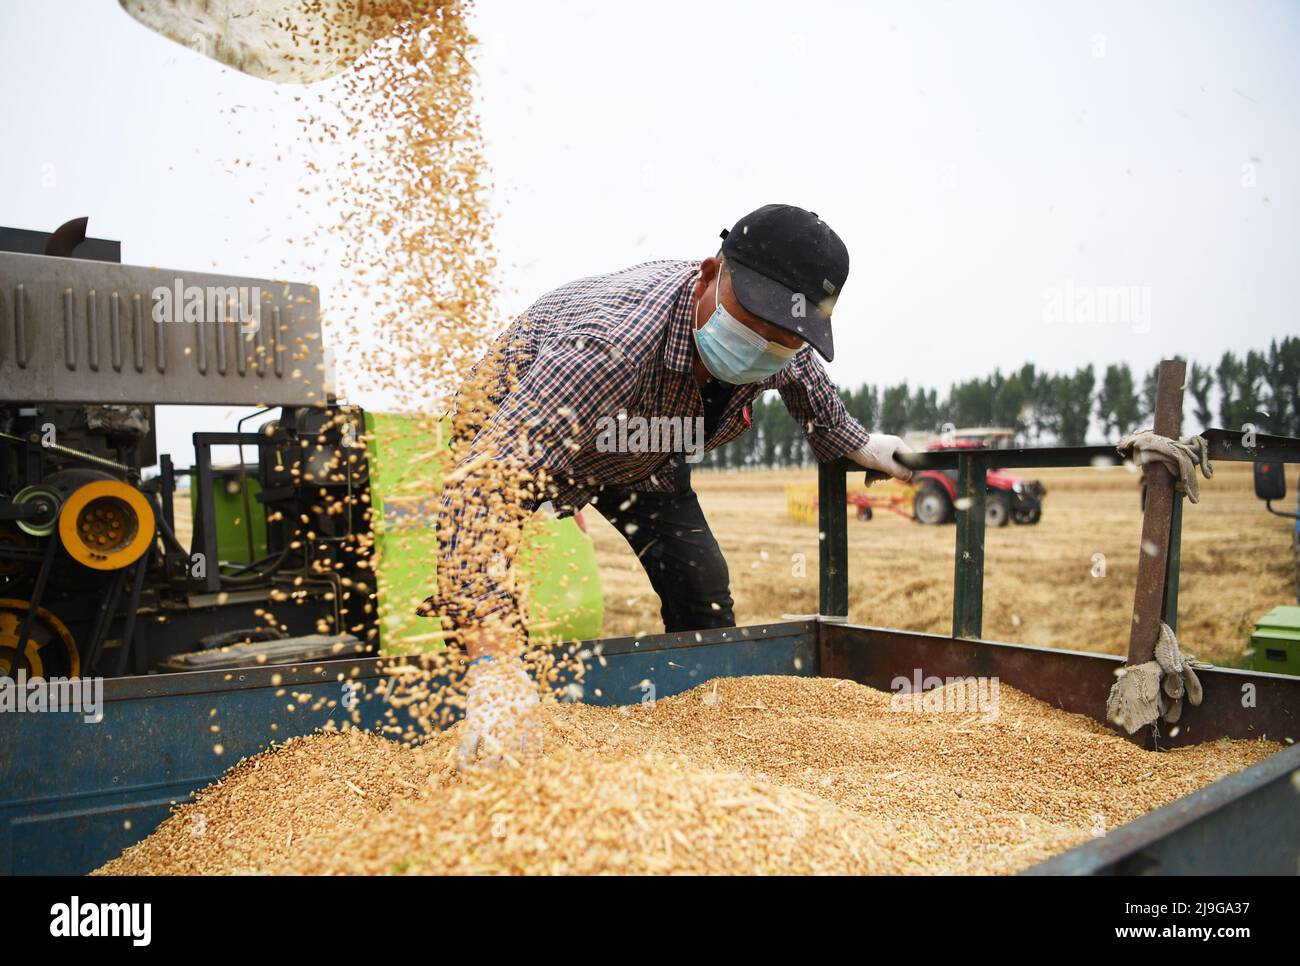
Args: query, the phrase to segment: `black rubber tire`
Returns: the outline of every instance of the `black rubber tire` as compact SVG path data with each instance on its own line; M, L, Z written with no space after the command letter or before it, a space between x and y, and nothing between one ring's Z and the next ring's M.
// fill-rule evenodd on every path
M914 520L926 525L939 525L947 522L952 518L953 512L952 502L943 488L933 480L925 479L920 483L914 496L913 507Z
M999 492L988 492L986 496L985 527L1004 527L1009 524L1011 516L1010 501L1006 494Z
M1012 518L1013 522L1019 525L1033 525L1038 523L1041 519L1041 506L1035 506L1034 507L1014 510Z

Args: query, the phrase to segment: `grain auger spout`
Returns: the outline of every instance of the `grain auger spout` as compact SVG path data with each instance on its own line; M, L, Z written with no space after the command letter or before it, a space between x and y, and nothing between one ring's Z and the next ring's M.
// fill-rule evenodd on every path
M436 2L401 4L401 16L389 11L386 4L367 3L360 0L324 0L309 5L302 0L119 0L121 7L139 23L177 43L246 74L279 83L311 84L341 74L379 40L404 30L419 29L421 20L432 15L443 4Z

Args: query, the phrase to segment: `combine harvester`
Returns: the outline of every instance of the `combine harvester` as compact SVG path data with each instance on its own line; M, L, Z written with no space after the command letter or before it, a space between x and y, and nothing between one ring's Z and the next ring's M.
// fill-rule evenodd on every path
M308 286L120 265L111 260L30 253L49 250L117 256L118 243L84 238L84 220L47 235L0 228L0 339L0 673L39 676L104 676L221 668L378 653L382 641L427 644L440 638L436 622L413 615L436 581L433 525L446 443L446 424L342 406L329 390L315 291ZM599 633L603 607L593 549L577 521L539 520L529 552L534 628L567 639ZM156 452L156 406L194 404L266 407L228 432L194 432L192 465L178 470L171 454ZM164 289L216 294L200 321L153 321L161 279ZM228 315L224 298L240 292L261 292L257 330L245 331ZM185 547L177 537L177 516L192 518L192 541ZM240 454L233 466L213 462L217 446ZM377 592L388 606L373 606Z

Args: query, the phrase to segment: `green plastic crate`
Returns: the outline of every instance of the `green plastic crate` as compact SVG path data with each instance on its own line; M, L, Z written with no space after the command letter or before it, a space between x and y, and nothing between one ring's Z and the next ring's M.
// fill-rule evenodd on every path
M1300 606L1290 605L1278 605L1258 620L1250 640L1250 646L1243 665L1252 669L1277 673L1300 675Z

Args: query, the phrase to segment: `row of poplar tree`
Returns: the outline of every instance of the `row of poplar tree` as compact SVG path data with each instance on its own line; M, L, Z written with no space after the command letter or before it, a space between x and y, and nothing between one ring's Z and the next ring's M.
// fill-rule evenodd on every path
M1131 430L1151 425L1154 410L1157 368L1135 375L1127 363L1108 365L1100 378L1091 364L1071 373L1041 373L1030 363L1009 374L998 372L952 385L942 399L936 390L900 383L893 386L862 385L839 393L850 413L870 430L901 435L910 432L939 433L947 423L955 427L991 426L1012 429L1027 444L1084 445L1097 430L1110 442ZM1226 351L1216 366L1191 363L1185 393L1187 432L1215 426L1240 430L1248 422L1261 432L1300 436L1300 336L1274 340L1265 351L1249 350L1243 357ZM701 466L720 468L808 465L815 460L802 432L788 414L778 395L772 391L754 402L752 430L739 439L706 455Z

